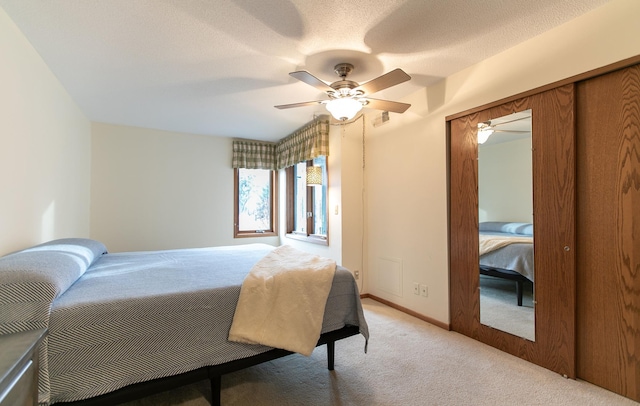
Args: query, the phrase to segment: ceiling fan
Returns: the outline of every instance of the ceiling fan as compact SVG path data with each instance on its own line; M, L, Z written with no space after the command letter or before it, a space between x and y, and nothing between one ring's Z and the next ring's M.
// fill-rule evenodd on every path
M341 80L328 84L306 71L290 72L291 76L326 93L329 99L273 106L279 109L285 109L313 105L324 104L333 117L342 121L351 120L364 106L375 109L400 113L405 112L411 105L409 104L385 100L375 99L367 97L371 94L410 80L410 76L400 69L396 69L360 85L356 82L346 79L355 67L348 63L340 63L334 66L335 73L339 76Z
M529 133L532 131L518 130L501 130L495 128L500 126L531 118L531 116L524 116L508 121L502 121L494 124L491 122L496 120L490 120L483 122L478 123L478 143L482 144L487 141L490 136L495 132L514 133Z

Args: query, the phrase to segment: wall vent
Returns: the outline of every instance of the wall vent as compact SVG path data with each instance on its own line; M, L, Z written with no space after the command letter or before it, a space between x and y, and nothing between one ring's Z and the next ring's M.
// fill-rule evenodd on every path
M402 297L403 262L400 258L378 257L377 262L375 281L375 287L387 293L400 297Z

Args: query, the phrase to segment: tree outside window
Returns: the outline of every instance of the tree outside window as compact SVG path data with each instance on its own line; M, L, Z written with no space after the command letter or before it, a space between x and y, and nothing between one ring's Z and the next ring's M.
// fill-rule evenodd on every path
M275 206L274 202L275 188L275 171L260 169L248 169L240 168L235 170L235 220L235 237L254 236L275 235Z

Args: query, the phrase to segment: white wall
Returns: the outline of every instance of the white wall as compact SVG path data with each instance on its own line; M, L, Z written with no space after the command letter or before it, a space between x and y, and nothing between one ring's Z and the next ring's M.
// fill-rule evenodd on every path
M478 146L478 188L479 222L496 221L533 223L533 192L532 149L531 138L495 144Z
M1 7L0 10L0 234L0 255L38 243L61 237L89 237L90 151L90 123L37 53Z
M640 23L640 0L614 0L604 6L449 77L435 85L412 95L405 100L414 105L403 115L391 114L391 120L380 128L367 127L366 177L367 247L366 291L443 323L449 323L447 228L446 143L445 117L475 107L640 54ZM428 284L429 296L425 298L413 294L413 282ZM401 261L400 265L385 258Z
M329 216L329 245L325 246L285 238L285 189L281 186L279 197L279 237L233 239L233 171L231 167L231 138L194 135L99 123L92 123L92 146L91 237L103 241L111 252L227 245L261 242L275 245L288 244L302 250L331 258L352 270L362 269L362 186L362 147L361 128L332 126L330 131L329 182L328 196ZM352 161L343 161L342 149L359 158ZM284 186L284 171L280 171L279 183ZM351 201L343 206L343 194Z
M231 166L232 138L195 135L99 123L94 123L92 127L92 147L91 236L105 243L110 252L199 247L240 244L258 242L278 245L278 237L245 238L233 239L233 170Z
M340 210L342 218L342 259L341 264L353 272L359 270L360 276L357 282L362 292L366 289L364 273L366 260L366 236L365 221L366 215L364 205L366 194L364 187L364 177L367 169L366 164L363 160L363 131L366 131L367 117L363 117L352 124L338 127L341 150L343 159L341 163L342 171L341 175L342 183L341 191L342 199ZM335 213L335 206L331 206L332 214Z

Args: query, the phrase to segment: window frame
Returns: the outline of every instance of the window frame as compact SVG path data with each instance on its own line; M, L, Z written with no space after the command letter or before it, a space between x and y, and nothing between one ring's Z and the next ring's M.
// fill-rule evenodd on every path
M241 168L234 168L234 238L268 237L278 236L278 209L277 188L278 186L277 171L273 170L270 170L270 203L271 207L270 226L270 230L239 230L239 172Z
M306 186L306 203L307 210L311 210L312 215L306 217L307 224L306 233L295 230L295 210L296 206L295 197L295 166L290 166L285 169L286 187L286 237L293 239L321 245L329 246L329 215L328 192L327 195L326 210L324 214L326 218L327 235L309 233L309 229L314 231L315 223L315 218L314 205L308 203L314 201L315 187L311 186ZM313 166L313 160L306 160L306 167ZM328 162L325 161L325 166L327 173L327 188L328 186Z

